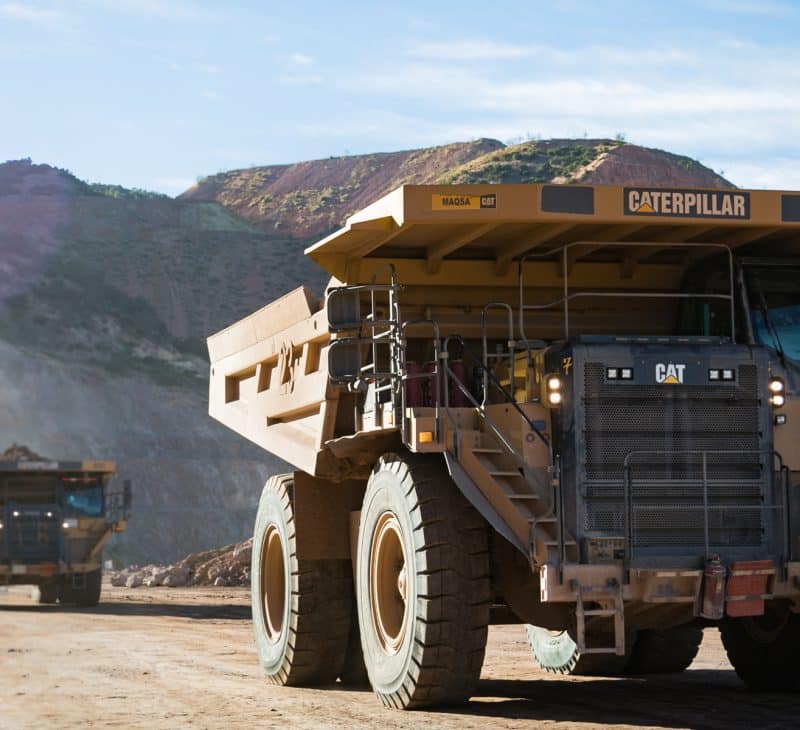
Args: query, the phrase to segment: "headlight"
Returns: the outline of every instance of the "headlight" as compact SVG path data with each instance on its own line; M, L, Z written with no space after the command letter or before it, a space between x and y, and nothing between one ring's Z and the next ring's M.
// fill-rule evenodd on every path
M553 374L546 375L544 379L545 390L544 397L546 405L553 407L558 406L563 401L562 390L562 380L558 374L552 373Z
M772 406L777 408L782 407L785 403L785 395L778 393L774 393L770 396L769 400Z
M773 393L783 393L785 389L785 384L780 378L774 377L769 382L768 389Z
M78 527L78 522L77 518L66 518L62 523L62 529L74 529Z
M2 530L4 526L2 521L0 521L0 530Z

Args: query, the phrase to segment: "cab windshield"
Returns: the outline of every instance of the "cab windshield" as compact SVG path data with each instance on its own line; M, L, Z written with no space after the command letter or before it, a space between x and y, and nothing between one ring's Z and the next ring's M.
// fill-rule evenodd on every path
M785 358L800 364L800 267L775 269L754 269L749 272L750 316L754 338L757 343L783 354Z
M103 500L102 487L98 485L87 486L69 487L64 491L64 503L65 513L75 515L80 515L94 517L103 515Z

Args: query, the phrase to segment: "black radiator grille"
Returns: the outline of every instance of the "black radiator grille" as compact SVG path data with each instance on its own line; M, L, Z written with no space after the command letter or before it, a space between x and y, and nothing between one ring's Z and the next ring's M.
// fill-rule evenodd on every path
M584 530L619 533L624 529L623 496L624 461L629 452L656 451L672 453L637 455L631 462L632 503L631 526L635 546L700 545L704 544L703 457L686 451L725 451L738 453L708 454L704 463L708 490L710 543L716 546L761 544L763 515L760 507L765 488L765 464L760 452L758 373L756 365L740 365L736 385L702 386L674 385L664 386L607 384L604 379L604 365L600 363L586 363L584 373L585 443L584 492L586 500Z
M12 562L24 563L57 562L59 558L59 539L60 521L52 518L28 516L22 515L7 520L0 538L0 559Z

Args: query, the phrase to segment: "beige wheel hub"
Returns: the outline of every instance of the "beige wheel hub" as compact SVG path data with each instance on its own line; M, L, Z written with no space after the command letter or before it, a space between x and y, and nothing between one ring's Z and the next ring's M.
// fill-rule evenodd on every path
M262 610L268 638L273 643L277 643L281 635L283 627L286 603L286 575L284 559L283 541L276 525L270 525L267 530L262 547L261 564Z
M408 579L406 555L403 544L401 526L395 513L388 511L382 514L378 520L370 549L370 598L372 618L382 650L389 655L397 654L404 640L408 605Z

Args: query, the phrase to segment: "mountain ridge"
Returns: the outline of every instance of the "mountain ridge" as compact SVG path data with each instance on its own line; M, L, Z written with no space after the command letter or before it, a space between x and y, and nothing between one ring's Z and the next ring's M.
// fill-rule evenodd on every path
M440 184L538 182L579 183L618 183L650 185L660 179L665 185L709 187L733 187L729 181L691 158L659 150L628 144L618 139L571 139L531 140L510 146L485 137L474 141L399 152L340 157L273 166L259 166L220 173L202 179L176 199L219 203L267 233L280 232L293 238L308 239L322 237L342 224L349 215L403 184Z

